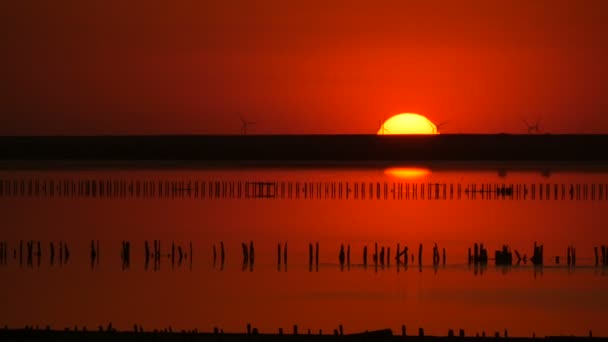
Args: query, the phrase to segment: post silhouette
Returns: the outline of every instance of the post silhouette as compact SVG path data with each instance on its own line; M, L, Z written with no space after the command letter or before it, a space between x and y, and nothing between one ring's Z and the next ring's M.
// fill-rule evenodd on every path
M376 267L378 264L378 245L379 244L375 243L374 248L373 261Z
M347 265L350 266L350 244L348 244L347 247L346 260L347 258Z
M401 256L400 251L400 245L401 244L397 243L396 251L396 255L395 258L397 267L399 267L401 260L400 261Z
M220 261L221 269L223 269L225 260L225 253L223 241L220 241Z
M250 241L249 250L249 258L250 266L253 266L254 264L254 246L253 241Z
M287 266L288 246L286 241L285 243L283 253L283 258L285 270L287 270Z

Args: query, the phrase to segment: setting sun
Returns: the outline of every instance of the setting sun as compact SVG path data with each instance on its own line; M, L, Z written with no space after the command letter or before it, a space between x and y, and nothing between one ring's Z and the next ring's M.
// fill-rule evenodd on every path
M436 125L426 117L419 114L411 113L401 113L393 116L382 123L377 133L378 135L391 134L439 134Z

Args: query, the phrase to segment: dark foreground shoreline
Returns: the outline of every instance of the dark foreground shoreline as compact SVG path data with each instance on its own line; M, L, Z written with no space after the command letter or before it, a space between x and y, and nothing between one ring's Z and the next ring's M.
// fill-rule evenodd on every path
M502 341L531 342L543 341L547 342L586 341L608 341L608 338L600 337L561 336L531 337L478 337L468 336L464 337L456 336L409 336L393 335L390 329L345 335L285 334L207 333L189 332L101 332L34 330L0 330L0 341L91 341L95 342L108 341L166 341L171 342L184 341L217 342L303 342L307 341L316 342L370 342L374 341L397 342L475 342Z
M359 165L376 164L448 162L524 162L575 163L608 163L608 135L520 135L498 134L445 134L432 136L418 135L394 136L360 135L253 135L249 136L227 135L105 136L0 136L0 161L7 163L46 161L91 162L199 162L214 165L237 163L251 166L281 164L312 165Z

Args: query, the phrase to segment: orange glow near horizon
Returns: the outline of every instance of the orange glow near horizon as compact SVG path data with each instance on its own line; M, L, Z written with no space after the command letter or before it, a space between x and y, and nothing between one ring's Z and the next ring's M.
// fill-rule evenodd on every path
M379 135L413 134L439 134L437 127L434 123L424 116L419 114L411 113L401 113L393 116L382 123L377 133Z
M411 179L418 178L426 176L430 174L430 170L425 168L409 167L392 167L394 168L389 168L385 170L385 174L395 177L400 178L407 179Z

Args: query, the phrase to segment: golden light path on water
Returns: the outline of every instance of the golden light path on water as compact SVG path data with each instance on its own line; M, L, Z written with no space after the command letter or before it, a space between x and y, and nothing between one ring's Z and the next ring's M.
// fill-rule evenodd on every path
M425 168L415 167L392 167L385 169L384 173L390 176L402 179L413 179L422 178L426 176L430 175L430 170Z

